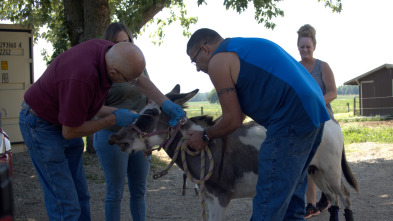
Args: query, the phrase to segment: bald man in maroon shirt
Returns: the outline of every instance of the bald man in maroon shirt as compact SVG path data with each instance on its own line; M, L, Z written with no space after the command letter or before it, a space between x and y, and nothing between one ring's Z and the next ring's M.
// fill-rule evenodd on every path
M103 106L107 94L112 83L129 82L130 86L136 86L150 99L161 104L163 109L171 118L171 123L176 123L186 115L181 107L168 100L149 79L141 75L145 67L145 61L142 51L131 42L114 44L105 40L93 39L73 47L56 57L41 77L26 91L20 114L19 123L22 135L41 183L43 189L47 213L50 220L90 220L90 210L88 189L82 161L82 154L84 150L84 144L82 138L104 128L115 125L122 126L127 126L140 116L131 110Z

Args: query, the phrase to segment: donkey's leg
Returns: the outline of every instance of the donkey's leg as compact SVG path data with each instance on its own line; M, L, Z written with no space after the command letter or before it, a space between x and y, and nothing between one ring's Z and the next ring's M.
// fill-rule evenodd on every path
M194 184L194 191L197 197L198 195L199 197L199 186L196 184Z
M225 219L225 217L226 207L224 207L220 205L218 197L215 196L206 192L206 202L208 210L209 218L208 220L211 221L224 221Z
M322 180L319 180L321 187L320 187L325 193L330 201L332 205L330 210L330 220L333 221L338 220L338 196L345 207L344 213L345 211L344 216L347 221L353 221L353 215L351 209L350 211L351 203L350 198L350 194L348 190L345 186L341 178L341 173L337 176L338 173L321 173ZM323 190L327 187L328 191Z
M353 215L351 210L347 209L344 209L344 216L346 221L354 221Z
M351 208L350 194L348 190L345 186L343 182L341 182L342 189L340 197L341 200L344 205L345 209L344 210L344 216L346 221L352 221L354 220Z
M330 214L330 218L329 221L339 221L338 210L339 212L339 207L337 206L331 206L329 209Z
M310 176L323 193L324 192L326 196L332 205L338 206L339 204L337 196L334 190L331 185L331 184L326 178L324 172L320 169L314 166L313 168L312 166L313 171L311 173L310 170L308 176Z
M185 196L186 191L186 187L187 177L186 173L183 173L183 181L182 192L182 196Z

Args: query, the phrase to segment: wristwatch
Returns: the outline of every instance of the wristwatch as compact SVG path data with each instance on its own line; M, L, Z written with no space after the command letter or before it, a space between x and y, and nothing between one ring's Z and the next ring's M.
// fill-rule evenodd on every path
M203 134L202 138L204 142L209 142L210 140L208 136L207 135L207 129L205 129L204 131L203 129Z

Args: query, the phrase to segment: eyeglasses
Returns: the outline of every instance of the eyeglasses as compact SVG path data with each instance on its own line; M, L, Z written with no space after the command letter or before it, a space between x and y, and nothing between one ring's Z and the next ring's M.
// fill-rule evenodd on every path
M139 78L133 79L135 80L129 81L119 70L118 73L120 73L123 78L127 83L128 81L129 86L131 87L135 85L138 79Z
M196 59L200 52L202 48L201 47L203 46L201 45L198 51L194 57L192 58L191 63L196 66ZM207 43L207 41L203 44L204 45L208 44Z

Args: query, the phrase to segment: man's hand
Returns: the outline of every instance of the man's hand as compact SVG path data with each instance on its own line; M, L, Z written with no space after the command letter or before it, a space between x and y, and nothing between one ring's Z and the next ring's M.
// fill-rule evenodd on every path
M123 109L121 108L116 110L112 113L116 115L116 125L119 126L124 127L128 126L134 122L140 115L135 113L129 112L131 111L127 109Z
M172 126L176 126L181 119L185 116L185 113L181 107L181 106L178 105L169 100L167 100L163 102L161 106L164 112L170 116L171 118L169 122L170 125Z
M203 131L192 131L192 130L186 133L189 135L191 135L190 139L188 140L187 144L189 147L198 151L200 151L205 148L208 144L208 142L203 141L202 137L203 135Z

